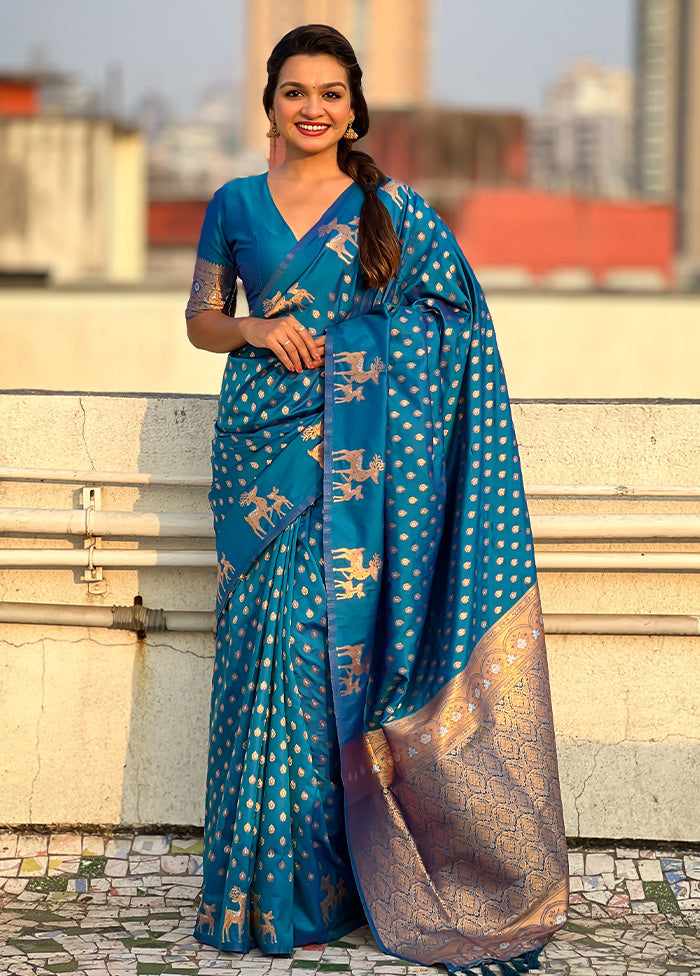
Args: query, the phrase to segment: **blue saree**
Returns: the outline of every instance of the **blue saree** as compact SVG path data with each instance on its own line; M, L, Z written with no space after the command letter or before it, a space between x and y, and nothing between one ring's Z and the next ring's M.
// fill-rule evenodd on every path
M357 253L357 224L363 193L354 183L298 242L272 202L265 175L231 182L214 195L203 228L188 315L221 306L237 275L242 277L253 316L289 314L326 341L326 371L287 372L268 351L247 345L227 357L213 444L211 498L218 550L218 631L213 683L205 836L204 887L195 936L222 949L289 953L293 946L336 938L367 920L381 949L402 958L455 970L490 961L513 962L514 972L536 967L538 950L566 920L567 867L544 642L532 542L506 388L485 298L450 232L431 208L407 186L389 180L379 191L403 243L400 272L383 291L363 288Z

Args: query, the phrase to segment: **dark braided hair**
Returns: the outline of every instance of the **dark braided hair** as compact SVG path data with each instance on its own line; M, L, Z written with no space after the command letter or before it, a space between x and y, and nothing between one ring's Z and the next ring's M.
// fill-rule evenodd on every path
M386 176L367 153L352 149L347 139L341 139L338 145L338 166L364 190L364 199L359 222L359 258L366 287L384 287L396 273L400 264L401 247L389 213L377 194L378 188L386 181ZM345 68L349 80L351 104L355 117L352 127L361 138L369 129L369 114L362 87L362 72L350 43L340 32L329 26L312 24L296 28L285 35L275 46L267 63L268 80L263 95L263 104L268 117L272 110L274 97L282 65L291 56L302 54L314 55L325 54L332 56Z

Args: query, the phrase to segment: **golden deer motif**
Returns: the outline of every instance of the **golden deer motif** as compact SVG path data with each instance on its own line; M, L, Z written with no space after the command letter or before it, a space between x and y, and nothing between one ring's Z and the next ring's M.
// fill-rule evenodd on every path
M348 248L349 244L357 248L359 225L359 217L355 217L349 224L339 224L336 217L329 223L319 228L319 238L334 231L333 237L326 242L326 246L337 254L344 263L351 264L354 255Z
M234 571L234 567L227 559L223 553L222 554L221 560L217 568L217 591L221 589L221 587L227 580L229 575Z
M334 353L335 372L334 376L343 380L334 384L335 395L334 399L336 403L349 402L354 399L359 401L365 399L361 386L370 380L378 385L380 375L385 372L386 366L380 358L376 357L369 370L365 370L364 363L365 351ZM344 365L349 366L349 369L344 370L337 368Z
M344 697L360 691L360 677L369 672L369 661L362 661L364 644L346 645L337 649L339 656L346 656L350 658L349 663L339 664L339 668L346 673L340 676L341 688L340 695Z
M401 197L401 193L406 191L405 185L395 180L390 180L383 184L381 189L389 195L397 206L403 206L403 201Z
M284 507L293 508L291 500L280 494L278 487L273 487L272 492L267 495L268 500L271 502L271 508L279 515L283 515Z
M375 454L367 469L362 468L364 449L356 450L342 450L333 452L333 460L349 464L349 469L339 470L333 469L333 474L341 477L342 481L333 482L333 489L340 493L334 496L333 501L344 501L352 499L363 499L361 484L369 479L378 485L379 472L386 466L380 456ZM356 487L352 487L353 482L357 482Z
M262 920L260 926L260 937L261 943L268 934L269 935L273 944L277 942L275 927L272 923L274 919L273 911L259 913Z
M270 299L264 300L263 307L265 317L291 311L295 308L300 309L314 301L314 296L305 289L300 287L300 282L295 282L284 295L280 290Z
M343 384L334 384L335 395L334 399L336 403L348 403L354 400L364 400L363 392L361 387L353 387L352 382Z
M253 487L240 495L240 502L241 506L254 505L254 510L244 516L245 520L251 527L256 535L261 538L265 537L265 532L261 526L261 522L264 518L270 525L273 521L271 517L273 510L265 498L260 498L257 494L257 487Z
M203 932L206 926L210 934L213 934L214 928L214 918L213 913L215 908L215 904L207 904L203 903L198 913L197 920L197 927L202 929Z
M336 581L336 586L340 591L337 596L338 599L349 599L355 596L359 598L366 596L363 585L363 581L370 578L377 582L382 566L382 560L379 554L374 553L367 567L364 566L363 559L365 550L361 548L350 549L346 548L333 550L333 556L347 560L348 565L344 567L334 565L334 572L342 578Z
M331 913L347 895L347 891L345 887L344 881L341 877L335 887L331 882L330 875L321 878L321 887L326 893L326 897L322 900L321 905L324 922L328 923L331 917Z
M232 925L235 924L238 930L238 942L242 941L246 919L246 907L247 893L241 891L240 887L236 886L229 891L229 896L236 908L227 908L225 911L222 933L222 939L225 941L231 941L230 930Z

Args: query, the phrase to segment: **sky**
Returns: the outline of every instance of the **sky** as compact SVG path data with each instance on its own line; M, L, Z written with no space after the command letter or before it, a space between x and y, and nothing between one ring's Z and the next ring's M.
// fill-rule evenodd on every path
M144 91L157 90L168 98L180 113L192 112L198 92L212 82L243 79L243 40L241 28L244 0L23 0L0 0L0 70L23 68L38 51L54 69L70 71L89 84L103 89L109 64L121 65L125 109L130 113ZM572 58L589 57L611 67L631 67L634 0L431 0L434 12L432 37L433 65L432 95L440 102L473 107L495 107L537 111L546 87Z

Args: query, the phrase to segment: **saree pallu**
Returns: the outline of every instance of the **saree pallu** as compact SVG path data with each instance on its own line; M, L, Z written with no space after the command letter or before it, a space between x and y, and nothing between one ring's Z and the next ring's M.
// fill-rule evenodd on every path
M219 554L217 663L214 678L203 902L196 935L222 948L247 949L251 932L264 951L285 952L311 938L332 938L362 922L362 909L381 949L406 959L456 970L482 962L512 960L515 972L535 968L538 950L566 919L567 867L544 641L530 529L505 383L486 302L453 237L431 208L406 186L390 181L380 191L402 240L402 268L383 292L362 288L357 257L358 193L347 191L289 254L261 294L252 315L290 314L315 333L326 332L326 380L313 370L288 374L267 351L247 346L228 357L214 442L212 501Z

